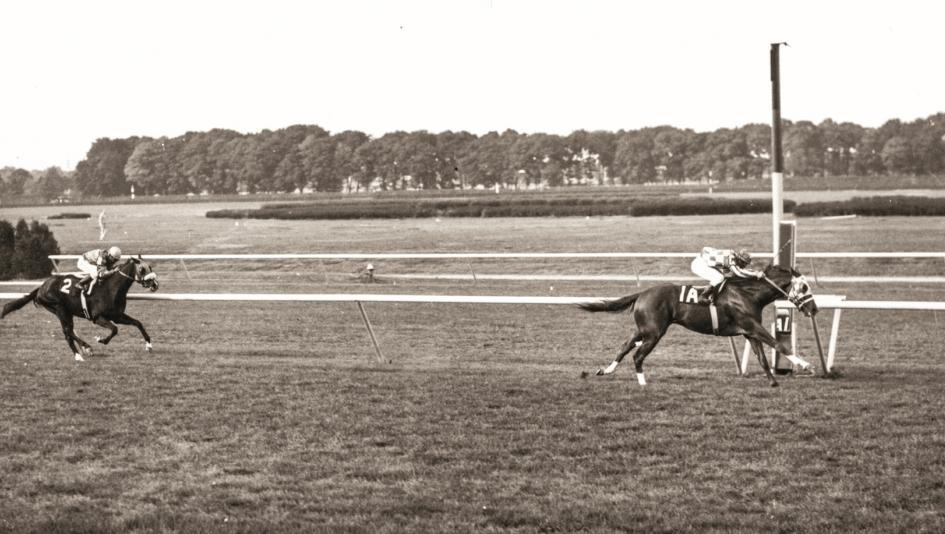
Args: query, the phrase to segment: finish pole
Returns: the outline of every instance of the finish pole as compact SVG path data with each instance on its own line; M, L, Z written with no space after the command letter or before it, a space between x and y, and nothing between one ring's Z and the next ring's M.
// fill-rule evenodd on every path
M780 82L779 48L782 44L787 45L787 43L771 43L770 48L770 74L772 86L772 138L771 165L772 209L772 248L775 263L777 263L780 247L780 231L779 227L783 216L783 165L781 121Z

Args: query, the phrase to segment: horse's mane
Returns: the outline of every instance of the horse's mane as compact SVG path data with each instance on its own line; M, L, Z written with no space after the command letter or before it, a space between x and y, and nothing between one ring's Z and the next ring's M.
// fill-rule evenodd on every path
M765 275L770 277L774 275L782 273L792 276L801 276L795 269L774 264L773 262L769 262L761 271L765 273ZM733 277L728 280L729 284L742 285L756 283L760 281L753 278L745 278Z
M128 257L118 266L119 268L127 266L129 264L134 264L136 265L141 263L141 259L134 257L129 256L131 257Z

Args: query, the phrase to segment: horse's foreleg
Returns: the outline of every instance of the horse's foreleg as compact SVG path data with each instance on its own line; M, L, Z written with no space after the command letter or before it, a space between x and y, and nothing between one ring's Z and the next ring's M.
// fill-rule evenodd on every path
M123 313L121 315L113 318L112 319L115 323L135 326L140 332L145 342L145 348L149 353L152 349L151 339L141 322Z
M776 387L779 385L776 380L773 374L764 351L764 343L757 338L752 336L745 336L748 338L753 350L754 351L759 362L769 380L772 387ZM774 346L779 345L775 341Z
M95 340L104 345L106 345L117 335L118 331L117 327L108 320L103 317L99 317L95 319L94 323L99 326L110 330L110 334L103 338L97 335Z
M83 353L87 350L89 355L91 355L91 347L75 335L74 330L74 326L72 316L65 313L57 313L58 317L60 320L63 333L68 345L74 356L74 361L85 361L80 351L76 346L76 342L78 342L82 348Z
M624 357L641 343L642 337L639 333L637 333L629 339L621 346L620 350L612 363L607 368L599 368L596 373L599 376L610 374L614 373L617 367L622 361Z

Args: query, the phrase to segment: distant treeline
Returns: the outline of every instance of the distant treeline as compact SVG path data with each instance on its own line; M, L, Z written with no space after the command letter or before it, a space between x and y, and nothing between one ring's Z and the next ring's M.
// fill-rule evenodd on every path
M736 128L702 133L666 126L626 131L576 131L569 135L523 134L510 130L477 136L467 132L394 132L375 138L358 131L331 133L316 125L298 125L251 134L217 129L206 132L189 132L178 137L97 139L72 175L75 189L84 196L128 196L133 185L138 195L203 193L222 194L313 190L322 192L415 189L521 188L583 184L604 185L719 181L764 177L769 169L770 126L751 124ZM867 128L851 123L792 121L784 122L785 170L789 176L852 176L945 174L945 112L907 123L892 119L878 128ZM2 168L2 195L21 194L29 173L20 169ZM52 192L61 181L54 173L39 190Z

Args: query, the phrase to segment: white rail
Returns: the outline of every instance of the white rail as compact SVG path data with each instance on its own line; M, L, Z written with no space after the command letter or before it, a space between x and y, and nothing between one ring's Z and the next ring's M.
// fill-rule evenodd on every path
M354 302L358 304L374 345L378 359L384 360L361 304L366 302L424 303L505 304L516 304L573 305L586 302L611 300L612 297L489 296L483 295L419 295L397 294L290 294L268 293L129 293L128 300L173 301L303 302ZM820 309L834 309L834 314L825 366L827 372L832 369L836 352L842 309L881 310L924 310L945 311L945 302L925 301L847 301L844 296L832 295L822 295L814 298ZM736 351L735 356L740 368L740 372L744 374L748 356L747 346L740 360ZM21 297L26 293L0 293L0 299L13 299ZM774 304L780 308L793 308L792 304L786 301L778 301Z
M239 293L129 293L128 300L175 301L246 301L257 302L261 301L316 302L380 302L514 304L547 304L551 305L574 304L592 301L611 300L615 297L585 296L563 296L559 297L539 296L438 295L384 294L359 294L353 293L327 294ZM820 309L916 310L945 311L945 302L931 301L882 301L844 300L835 296L821 296L814 298ZM26 293L0 293L0 299L10 299L22 297ZM794 306L786 301L777 301L776 306L782 308L790 308Z
M267 260L290 259L349 260L408 259L550 259L573 258L693 258L697 253L691 252L537 252L533 253L303 253L265 254L141 254L144 260ZM796 258L945 258L945 252L798 252ZM79 255L58 254L49 256L53 261L77 260ZM752 256L766 258L773 257L770 252L753 252Z

